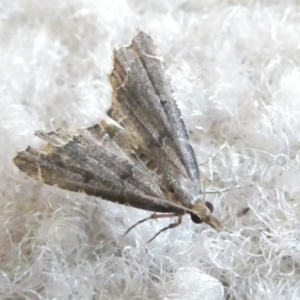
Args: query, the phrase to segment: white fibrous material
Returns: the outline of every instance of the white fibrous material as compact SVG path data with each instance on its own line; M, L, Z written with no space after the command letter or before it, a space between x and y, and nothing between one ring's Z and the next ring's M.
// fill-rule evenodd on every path
M112 1L68 0L41 1L37 0L0 1L0 175L0 299L213 299L300 299L299 251L300 229L300 167L299 159L300 139L299 4L295 1L200 1L116 0ZM214 204L214 214L226 228L218 233L204 224L194 224L187 215L180 226L161 234L150 243L145 243L162 228L177 220L152 220L137 226L123 238L124 232L137 221L147 217L151 213L80 194L61 190L32 180L18 170L12 161L18 151L23 150L29 145L39 147L41 142L33 135L36 130L53 130L61 127L73 129L87 127L101 120L110 106L112 92L107 76L112 69L112 52L114 47L128 45L138 30L143 30L153 38L166 62L176 97L199 163L206 200ZM208 192L229 189L220 193Z

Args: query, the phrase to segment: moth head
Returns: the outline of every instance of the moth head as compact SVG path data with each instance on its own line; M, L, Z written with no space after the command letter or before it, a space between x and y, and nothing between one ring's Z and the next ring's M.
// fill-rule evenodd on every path
M192 209L193 213L190 213L192 221L198 224L204 222L208 224L215 229L219 231L223 228L221 224L212 214L214 209L213 205L209 202L200 201L193 205Z

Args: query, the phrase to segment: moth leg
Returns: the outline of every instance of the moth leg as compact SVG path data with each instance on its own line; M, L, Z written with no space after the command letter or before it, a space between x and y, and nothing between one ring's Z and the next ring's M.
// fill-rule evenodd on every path
M154 213L148 217L139 221L133 225L124 233L123 237L129 233L132 229L138 225L143 223L147 221L153 219L166 218L175 217L179 215L175 213L168 213L160 214Z
M214 159L220 151L221 152L224 148L228 147L229 149L229 146L227 142L226 142L216 150L205 162L197 164L200 165L198 166L204 165L208 163Z
M228 187L221 189L218 190L218 189L210 191L206 191L203 193L210 194L220 194L224 192L231 191L229 190L235 189L249 187L254 186L254 183L250 183L250 184L244 186L238 185L233 186L229 187Z
M213 166L212 162L215 157L216 157L218 153L222 151L225 148L230 146L226 143L225 143L216 151L204 162L200 164L197 165L199 166L208 164L209 172L210 173L209 180L212 181L213 181Z
M172 229L178 226L182 223L182 216L178 216L178 221L176 223L172 223L170 224L166 227L162 229L153 236L147 243L149 243L153 240L161 233L169 229Z

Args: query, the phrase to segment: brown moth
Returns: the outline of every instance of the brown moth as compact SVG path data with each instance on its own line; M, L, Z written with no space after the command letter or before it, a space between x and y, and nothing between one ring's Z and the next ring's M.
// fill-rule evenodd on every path
M82 191L89 195L98 196L106 200L154 212L149 218L140 221L129 229L149 219L169 217L178 217L178 221L159 231L153 238L166 229L175 227L181 223L181 219L184 214L189 214L195 223L205 222L219 231L222 227L218 220L212 216L213 208L212 204L203 200L197 161L180 112L177 106L163 60L151 38L143 32L139 32L134 38L131 45L114 51L114 68L109 78L113 89L112 105L107 114L112 120L104 121L89 128L72 131L65 129L59 129L53 132L36 132L37 136L47 142L46 146L39 150L29 147L24 151L18 153L14 160L19 169L35 179L70 191Z

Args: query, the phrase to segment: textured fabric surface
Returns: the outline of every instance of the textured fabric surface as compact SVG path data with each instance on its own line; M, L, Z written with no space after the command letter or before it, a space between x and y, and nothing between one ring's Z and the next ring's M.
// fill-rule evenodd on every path
M256 1L112 0L54 0L50 1L30 0L0 0L0 216L0 299L223 299L230 296L234 299L299 299L300 289L299 254L300 222L300 173L299 169L300 95L299 51L300 5L295 1ZM181 226L160 235L150 245L145 242L172 220L149 221L137 227L122 239L123 233L138 220L148 216L149 212L125 207L96 198L61 190L38 183L21 173L12 163L13 156L28 145L38 146L42 143L33 135L36 130L53 130L60 127L71 128L83 128L100 121L110 105L112 91L107 76L112 70L112 52L115 46L128 45L139 29L151 35L165 59L178 103L190 135L201 170L203 185L206 191L241 186L219 194L206 194L206 199L214 204L216 216L228 230L218 233L207 226L192 223L189 217L185 217Z

